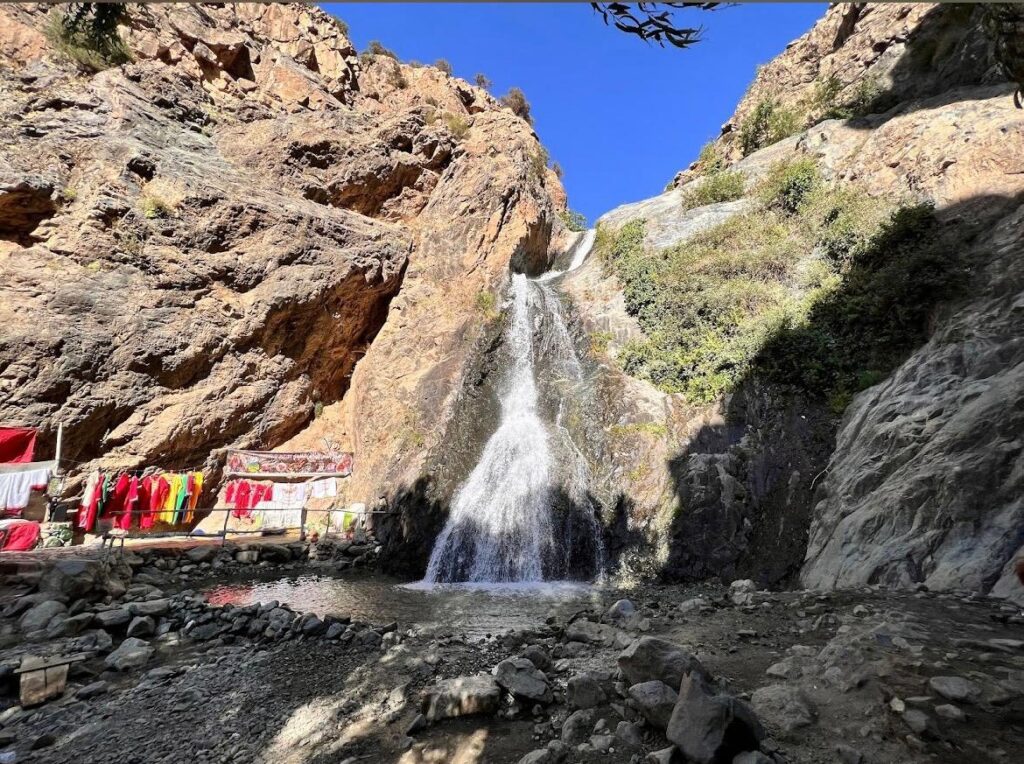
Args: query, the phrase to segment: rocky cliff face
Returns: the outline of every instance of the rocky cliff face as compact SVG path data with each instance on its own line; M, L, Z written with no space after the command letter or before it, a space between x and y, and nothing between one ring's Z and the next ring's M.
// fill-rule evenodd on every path
M340 24L314 7L273 5L188 6L133 6L121 32L133 61L95 73L85 72L56 48L45 7L11 6L0 9L0 142L0 421L38 426L51 444L58 421L65 425L65 454L84 470L89 464L186 466L204 463L215 471L223 447L337 446L358 453L352 500L373 499L421 473L426 452L438 441L487 319L480 307L505 282L510 266L533 271L546 267L552 236L561 234L554 200L565 199L530 127L481 90L431 67L411 67L384 55L357 55Z
M958 292L931 310L925 343L908 353L885 380L857 394L839 418L825 401L808 399L755 374L747 377L717 405L691 408L690 417L664 419L676 456L665 463L661 446L654 449L670 518L648 536L663 545L661 571L672 577L753 575L767 581L796 577L807 587L836 587L877 584L1024 594L1009 572L1012 559L1024 552L1022 373L1024 366L1022 292L1024 115L1015 105L977 11L968 6L835 5L816 26L760 71L714 148L721 165L742 176L747 192L738 199L694 205L691 199L710 174L705 160L678 175L675 188L658 197L614 210L600 221L612 232L637 219L645 220L644 245L648 252L667 251L752 210L759 189L778 164L809 159L830 183L851 184L878 199L908 197L934 204L939 258L966 264ZM612 356L641 330L631 324L606 269L575 294L590 328L610 332ZM686 411L685 396L651 392L679 411ZM801 272L823 256L809 248L795 267Z

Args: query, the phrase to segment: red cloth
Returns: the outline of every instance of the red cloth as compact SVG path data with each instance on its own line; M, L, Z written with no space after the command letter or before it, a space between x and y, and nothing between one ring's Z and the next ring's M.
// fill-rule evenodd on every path
M0 427L0 463L24 463L33 461L34 451L37 432L36 428L22 428Z
M1 551L25 551L34 548L40 539L40 526L38 522L32 521L17 521L8 524L5 528L0 529L0 533L3 537Z
M155 518L155 512L156 508L153 503L154 494L156 489L157 479L153 476L146 476L139 483L137 509L143 513L139 515L139 527L142 529L148 529L153 526Z
M101 475L96 483L91 496L83 497L84 503L79 507L78 520L79 527L88 532L91 532L95 523L103 486L103 476Z
M115 527L124 530L130 530L134 516L133 512L137 509L139 496L139 482L137 477L131 476L127 482L127 486L123 500L121 513L115 518L114 523ZM115 496L122 483L122 481L126 476L122 475L115 490Z
M126 473L122 473L117 480L104 507L104 516L114 517L113 524L115 527L122 528L123 518L124 513L127 511L130 486L130 476Z
M232 515L238 518L247 518L251 516L252 498L254 486L245 480L239 480L229 485L227 494L229 503L233 498L234 508Z
M256 484L253 489L253 493L250 502L250 508L255 508L260 502L271 500L272 496L273 486L266 484Z

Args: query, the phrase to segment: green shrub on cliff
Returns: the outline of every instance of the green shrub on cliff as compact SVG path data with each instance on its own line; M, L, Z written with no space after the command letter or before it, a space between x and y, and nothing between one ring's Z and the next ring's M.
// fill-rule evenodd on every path
M570 231L577 232L581 232L587 230L587 221L585 216L581 213L575 210L570 209L566 209L558 212L559 217L563 223Z
M742 197L745 189L745 178L741 172L726 170L716 170L694 184L693 188L689 189L683 194L682 205L685 210L720 202L731 201Z
M603 263L621 281L627 311L638 319L645 337L626 344L618 358L625 371L670 392L684 393L693 403L710 403L753 374L792 387L841 408L852 394L886 375L923 338L929 314L936 302L949 296L962 273L956 254L936 244L931 208L913 204L898 206L870 196L854 185L825 185L813 164L801 159L775 168L757 194L758 208L734 217L668 250L645 250L643 220L633 220L615 232L600 228L595 248Z
M759 102L741 124L739 134L739 139L742 152L745 157L757 150L773 144L800 131L803 127L804 118L793 109L783 106L774 99L766 99Z

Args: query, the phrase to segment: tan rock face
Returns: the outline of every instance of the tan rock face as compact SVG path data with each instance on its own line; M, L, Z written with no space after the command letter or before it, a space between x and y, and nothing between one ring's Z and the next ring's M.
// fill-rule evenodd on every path
M832 78L839 89L832 95L832 104L844 104L866 91L875 103L874 111L882 111L902 103L943 93L959 87L1004 82L991 38L983 33L984 11L980 7L961 4L849 3L832 5L825 14L809 31L789 44L784 52L760 68L730 119L724 124L718 143L725 156L735 160L742 156L737 136L743 124L758 105L769 100L795 113L802 119L819 117L829 106L821 102L823 84ZM676 177L677 185L691 176L685 171Z
M546 268L560 185L532 169L540 147L531 129L482 91L433 69L414 69L384 57L359 57L335 21L313 7L251 4L216 7L167 4L134 8L123 34L136 61L89 76L57 57L44 36L45 9L25 6L0 8L0 324L0 421L40 426L51 443L59 421L65 424L65 454L84 468L93 460L107 465L217 466L217 450L229 446L273 448L300 434L323 404L326 413L290 445L322 449L324 441L357 451L356 500L372 499L398 480L414 478L443 424L484 324L477 295L502 288L510 268ZM407 423L424 437L396 437Z

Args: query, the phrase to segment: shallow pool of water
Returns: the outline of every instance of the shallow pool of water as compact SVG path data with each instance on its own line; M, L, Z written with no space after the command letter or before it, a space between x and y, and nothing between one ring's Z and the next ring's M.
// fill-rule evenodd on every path
M412 625L444 627L457 634L476 637L501 633L509 629L535 627L552 615L567 617L588 607L603 608L618 598L614 591L574 582L549 582L530 584L447 585L430 587L377 574L355 573L339 577L304 575L220 583L202 588L211 605L244 605L275 600L300 612L313 612L321 616L331 613L374 624L396 621L402 626Z

